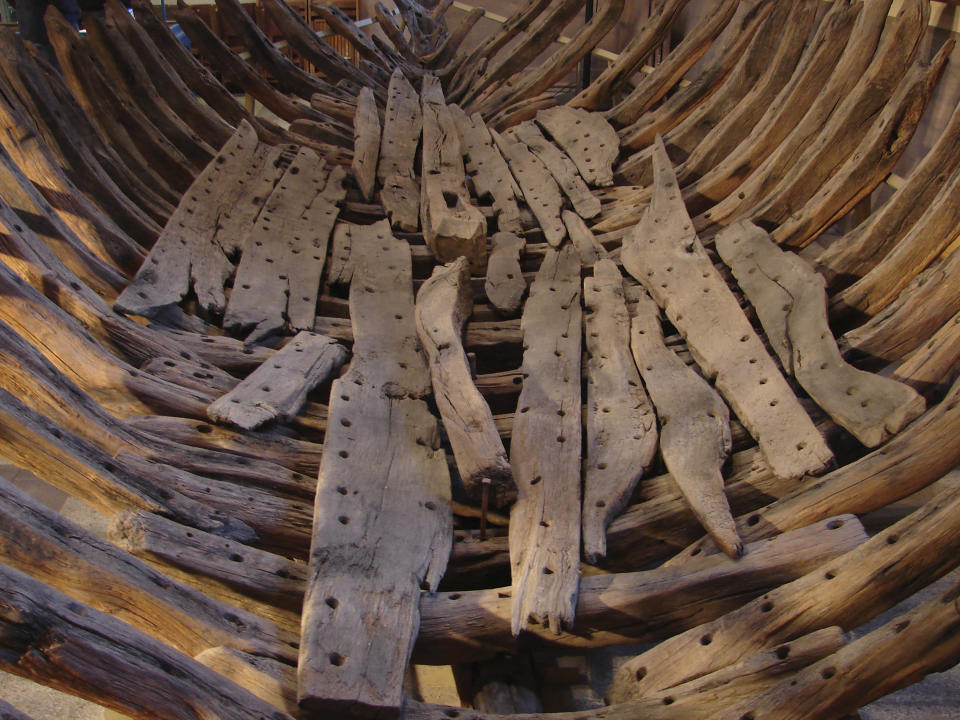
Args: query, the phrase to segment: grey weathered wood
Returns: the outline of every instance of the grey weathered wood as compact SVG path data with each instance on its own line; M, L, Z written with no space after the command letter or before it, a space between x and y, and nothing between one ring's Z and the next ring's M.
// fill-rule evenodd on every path
M560 216L566 228L571 241L580 254L581 264L585 267L593 267L596 262L608 256L606 249L597 241L592 231L587 226L580 215L565 209Z
M132 717L183 720L199 717L230 717L239 720L291 720L291 716L278 710L189 657L117 619L77 601L12 568L0 564L0 669L19 675L112 708Z
M859 370L844 361L833 337L827 319L825 281L800 257L777 247L766 232L746 220L729 226L716 236L716 248L753 305L785 369L794 375L805 390L837 423L848 430L867 447L876 447L925 411L925 401L915 390L895 380Z
M567 235L560 217L563 202L559 187L546 167L524 144L513 140L490 129L490 133L497 147L507 162L514 177L522 190L524 200L536 218L548 243L553 247L558 247Z
M620 145L618 134L601 113L597 113L567 106L559 106L542 110L537 113L536 121L575 163L584 180L591 185L605 187L613 184L613 165L619 155Z
M560 188L570 201L577 214L586 219L597 216L601 212L600 200L592 195L571 159L561 150L543 136L538 127L531 121L525 121L509 131L515 139L526 145L548 169Z
M514 233L501 231L491 236L492 249L488 262L484 289L488 299L496 310L508 316L515 314L520 306L522 298L527 288L519 260L525 246L525 240Z
M333 228L333 236L330 241L330 257L327 266L327 286L341 286L349 285L353 275L353 263L351 259L353 252L353 233L360 231L359 226L339 221Z
M235 330L250 330L248 341L259 339L284 327L285 323L298 330L311 328L315 319L320 280L330 235L338 213L338 204L345 196L344 171L339 165L324 173L324 161L308 148L301 148L268 199L248 232L229 303L224 318L224 325Z
M832 454L772 360L728 287L710 261L697 236L684 206L662 139L658 138L654 156L655 182L651 204L641 221L624 241L621 257L625 268L644 285L672 323L685 335L698 363L713 380L741 421L757 440L767 461L778 476L796 477L821 471L832 461Z
M653 408L641 383L630 349L630 321L623 294L621 273L613 261L604 259L594 265L593 277L584 278L584 305L587 310L585 336L587 353L587 446L585 459L582 527L584 554L589 563L606 556L606 527L624 508L637 484L652 462L658 447L657 423Z
M469 116L458 105L448 105L459 134L466 167L471 174L475 193L479 198L488 196L492 199L499 231L522 232L519 209L517 203L523 196L522 192L513 177L503 156L494 143L487 127L479 113Z
M491 501L495 507L506 507L516 498L516 490L509 462L489 407L474 384L462 342L462 332L465 321L472 307L472 297L467 259L462 257L447 265L437 268L417 293L416 314L417 331L430 367L434 397L465 488L476 500L480 500L483 487L488 486Z
M519 496L511 515L509 532L513 602L512 630L515 635L535 621L556 631L573 623L578 589L580 537L580 496L581 404L580 375L581 349L580 262L575 249L569 244L558 251L548 251L530 291L521 322L524 335L523 383L513 430L510 459Z
M404 672L418 630L420 586L435 588L445 569L452 542L449 474L443 451L439 449L437 424L421 397L429 390L429 376L415 334L410 245L393 237L385 220L370 229L377 234L359 248L350 295L350 308L354 331L354 358L349 373L332 384L328 426L318 479L307 591L304 603L298 693L301 706L309 710L340 711L373 716L394 715L400 710Z
M212 403L208 409L208 415L214 421L225 422L250 430L271 421L288 422L294 418L306 401L309 392L332 375L347 359L348 351L333 339L302 330L267 362L251 374L229 392Z
M414 164L422 126L422 116L419 97L400 70L395 70L390 79L377 174L381 187L380 196L387 214L394 226L407 231L416 231L418 227L420 192L419 184L415 175Z
M368 87L363 87L358 97L356 112L354 117L355 139L352 171L358 187L366 200L372 200L375 187L377 165L379 156L381 137L381 123L373 91Z
M634 316L631 325L631 347L648 391L653 399L661 425L660 449L668 469L697 518L724 551L732 557L738 557L743 552L743 544L738 536L724 491L724 482L721 470L732 446L727 406L707 383L664 345L658 307L647 297L641 297L633 307Z
M487 259L486 220L477 208L472 205L467 190L459 137L452 114L446 105L439 79L429 74L423 79L421 95L423 119L423 141L420 213L424 239L436 259L442 263L453 261L462 256L467 257L475 274L484 275Z

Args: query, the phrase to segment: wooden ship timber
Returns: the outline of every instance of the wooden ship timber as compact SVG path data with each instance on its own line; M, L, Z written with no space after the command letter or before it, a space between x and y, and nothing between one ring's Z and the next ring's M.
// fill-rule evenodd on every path
M619 21L625 0L602 0L589 21L558 41L584 0L529 0L479 43L463 44L483 9L447 26L448 0L375 7L380 33L369 35L336 7L310 6L355 51L355 62L334 51L282 0L262 2L282 41L267 37L236 0L215 0L219 17L243 48L228 45L185 3L170 11L194 48L188 52L145 0L133 0L133 14L109 0L104 19L88 18L81 37L52 8L45 17L57 68L7 30L0 38L0 225L0 454L112 518L108 540L96 536L0 481L0 667L138 718L406 717L411 719L549 717L496 673L532 651L567 656L610 645L646 644L614 674L603 705L557 718L836 718L960 660L960 585L854 641L846 634L960 564L960 488L944 479L960 462L960 189L960 110L883 203L858 214L909 145L953 47L929 42L928 0L719 0L669 53L663 44L686 0L665 0L582 89L562 85ZM408 663L457 665L462 707L432 705L404 693ZM281 120L263 119L234 98L239 89ZM844 217L847 231L821 250L815 241ZM25 717L0 703L0 717Z

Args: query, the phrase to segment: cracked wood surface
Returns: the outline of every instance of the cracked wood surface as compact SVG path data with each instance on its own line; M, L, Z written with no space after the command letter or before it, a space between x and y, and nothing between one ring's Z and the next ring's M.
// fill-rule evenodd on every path
M519 261L525 245L524 239L513 233L500 231L491 237L492 250L488 262L484 290L489 301L497 311L507 316L515 315L520 308L522 298L528 287Z
M619 155L620 143L618 134L601 114L564 106L554 107L537 112L536 123L546 131L554 142L567 154L574 163L585 181L590 185L604 187L613 185L613 165Z
M414 167L422 126L422 115L419 96L400 71L395 69L390 79L377 174L381 187L380 197L392 225L406 231L415 232L419 226L420 187L416 177Z
M357 109L354 121L355 136L354 153L352 164L352 172L363 197L368 201L372 201L376 180L376 171L379 155L381 135L381 126L379 114L373 92L369 87L364 87L358 96Z

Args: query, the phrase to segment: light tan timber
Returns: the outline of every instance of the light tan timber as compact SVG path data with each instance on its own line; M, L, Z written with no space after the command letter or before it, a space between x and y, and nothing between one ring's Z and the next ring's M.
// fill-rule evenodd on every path
M521 322L524 338L523 371L525 375L512 435L510 459L519 496L511 513L510 548L512 586L512 631L515 635L535 622L556 632L573 624L578 591L580 542L580 469L581 425L580 374L581 352L581 292L579 256L570 243L558 251L549 250L531 287Z
M487 262L486 220L477 208L472 205L467 187L459 137L452 113L446 105L439 79L429 74L423 79L421 95L423 119L423 143L420 211L424 240L439 263L451 262L462 256L467 258L474 274L483 275Z
M587 446L585 459L582 528L584 555L588 562L595 563L606 555L606 529L625 507L637 484L650 466L658 448L656 416L641 383L630 350L629 317L623 294L621 273L612 260L602 259L593 264L593 277L584 278L585 338L587 353Z
M920 680L927 675L951 667L960 660L960 586L956 584L930 600L811 665L775 686L729 709L722 717L737 718L751 713L756 719L773 717L789 719L835 718L868 704L881 697Z
M826 182L819 184L802 182L792 202L794 209L772 234L773 240L780 245L803 248L872 193L875 188L889 175L912 139L954 46L949 40L929 63L915 62L885 106L872 122L869 129L852 153ZM905 263L901 268L900 282L905 285L911 276Z
M330 236L346 191L343 185L345 170L338 165L324 173L324 161L308 148L301 148L264 203L259 214L246 229L241 260L237 269L232 292L223 320L224 327L239 331L249 331L248 342L262 338L287 326L299 330L312 328L315 318L320 281Z
M452 60L456 52L462 45L464 40L474 27L478 21L484 17L485 13L484 8L474 7L466 15L443 42L438 49L426 55L422 58L424 64L431 68L440 68Z
M515 141L506 135L501 135L491 128L490 133L496 146L507 162L513 175L522 191L523 199L536 218L548 243L553 247L559 247L567 235L560 217L563 202L559 186L552 176L549 170L525 144Z
M958 561L957 548L960 543L960 491L954 488L939 495L911 515L874 536L860 546L798 579L769 592L729 614L673 637L621 666L608 692L608 700L616 702L635 697L639 694L664 689L738 661L759 649L819 628L835 624L847 630L859 625L955 567ZM710 637L710 644L701 643L702 637Z
M348 353L345 348L331 338L305 331L301 331L265 364L252 373L229 392L210 405L208 414L212 420L232 424L249 431L270 421L290 422L297 414L306 401L308 392L331 376L347 359Z
M220 646L207 649L194 657L200 663L247 690L257 697L274 707L296 717L300 715L297 699L296 669L289 665L272 659L250 654L227 647Z
M457 105L449 105L449 109L452 115L459 134L466 168L470 173L475 195L479 198L490 197L493 203L498 229L502 231L519 233L523 229L517 204L518 200L522 200L523 195L499 149L494 144L489 131L480 114L469 117Z
M414 173L414 163L422 126L422 116L419 97L400 71L396 70L391 76L377 174L381 184L381 200L393 226L408 231L416 231L418 227L420 196L419 184Z
M924 399L911 388L893 380L859 370L844 361L834 340L827 319L825 281L806 262L796 255L779 249L768 234L750 222L742 221L729 226L716 236L716 248L752 304L785 370L796 377L801 386L839 425L847 429L866 447L876 447L924 412Z
M421 398L429 390L429 375L416 338L409 244L392 236L385 220L377 225L378 241L360 246L349 297L355 337L353 361L348 374L332 383L328 425L318 479L307 591L304 603L298 698L302 707L312 710L342 710L374 716L397 714L401 703L404 672L417 633L420 587L434 588L444 573L453 539L449 474L442 449L438 449L436 421Z
M609 110L604 113L605 117L623 126L634 122L672 89L686 73L703 55L732 19L739 4L736 0L723 0L712 8L709 14L698 22L696 26L664 59L650 75L645 75L632 90Z
M593 267L599 261L607 258L608 254L603 246L597 241L589 227L585 223L579 214L566 210L560 215L572 243L580 255L582 265L588 268Z
M230 717L239 720L278 720L291 718L198 662L119 620L73 599L14 569L0 565L0 643L5 651L0 654L0 669L85 698L136 718L165 718L186 720L197 717Z
M525 245L523 238L511 232L497 232L491 238L492 248L487 267L484 289L489 301L497 311L507 316L515 315L520 307L522 298L527 288L519 261Z
M960 141L960 104L953 112L937 141L911 171L900 188L865 221L826 248L816 259L816 267L828 280L829 285L849 284L848 280L863 277L895 247L934 201L960 164L960 154L951 151Z
M250 613L214 600L200 592L183 586L158 572L139 560L40 504L4 480L0 480L0 513L3 517L0 552L3 563L30 574L81 601L110 614L187 654L194 654L219 643L238 649L292 661L296 656L296 635L282 630Z
M611 104L616 94L641 65L662 42L678 14L686 5L689 0L668 0L660 6L656 14L648 19L637 31L613 62L608 65L600 75L566 105L573 107L595 110Z
M735 559L743 553L743 545L738 536L724 491L724 482L721 469L731 449L729 415L726 406L710 386L664 345L658 309L650 298L641 297L631 310L631 348L646 387L652 398L660 423L660 450L667 468L696 517L722 550Z
M150 315L167 305L179 302L193 286L203 307L210 311L222 311L226 304L223 288L225 282L233 274L233 267L222 248L214 239L218 217L222 211L231 207L244 187L258 143L254 129L249 124L241 123L234 135L223 147L217 156L197 178L180 203L135 278L114 302L115 309L131 314Z
M472 304L468 261L463 257L437 269L418 291L415 314L418 336L426 354L431 373L434 398L453 451L460 477L467 492L478 502L485 485L495 508L507 507L517 496L509 461L489 407L473 382L461 339L463 326Z
M372 201L376 180L376 171L381 139L381 123L373 92L369 87L364 87L359 94L355 119L355 141L352 168L353 175L364 198L368 201Z
M897 365L892 374L893 378L909 385L928 398L938 397L946 392L960 373L960 312L951 318L926 342Z
M767 461L777 476L793 478L821 471L832 461L832 454L767 352L734 296L709 259L694 230L685 209L662 140L658 138L655 156L655 185L651 204L629 238L625 240L621 256L625 268L645 287L664 310L667 317L686 337L694 356L742 422L757 440Z
M600 200L593 196L571 159L561 150L547 140L532 121L526 121L508 131L512 139L523 143L543 164L548 169L560 188L570 201L577 214L586 219L593 218L601 212Z
M600 113L594 113L575 108L560 106L539 111L536 116L536 122L547 132L550 137L573 161L585 181L592 186L606 187L613 184L612 167L619 154L620 148L619 137L614 129Z

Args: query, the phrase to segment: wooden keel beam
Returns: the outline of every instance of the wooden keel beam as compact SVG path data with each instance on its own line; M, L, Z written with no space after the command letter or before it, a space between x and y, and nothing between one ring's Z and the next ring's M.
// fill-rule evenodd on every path
M573 623L578 591L580 543L580 483L581 421L580 377L581 345L580 265L577 251L569 244L558 251L549 250L530 289L522 320L525 347L523 369L526 378L518 400L518 413L514 424L510 460L518 490L518 500L512 511L509 534L512 584L512 633L516 635L535 621L556 633Z
M613 184L613 165L619 155L620 143L618 134L600 113L588 112L578 108L560 106L539 111L536 116L536 121L573 161L585 181L592 186L607 187Z
M381 139L381 123L373 91L368 87L364 87L359 94L356 114L354 121L355 139L352 171L358 187L366 201L372 201L376 180L376 171Z
M520 307L522 298L528 288L519 261L525 245L523 238L511 232L498 232L491 237L492 249L488 262L484 290L489 301L497 311L506 316L515 315Z
M685 209L662 139L658 138L655 155L655 185L650 207L623 246L621 257L627 270L644 285L672 323L685 334L696 359L758 442L765 457L778 477L794 478L824 470L832 460L832 454L763 346L732 293L709 259L694 230Z
M517 497L512 471L490 409L473 382L461 339L463 326L472 304L472 295L469 280L469 268L466 258L462 257L447 265L437 268L417 293L416 314L417 332L426 354L432 376L433 392L447 436L451 444L459 473L465 489L475 500L479 500L483 486L488 485L493 507L502 508L510 504Z
M384 122L377 176L381 185L380 197L392 225L406 231L414 232L418 229L420 190L414 169L414 164L422 126L422 115L419 96L400 71L396 69L391 76Z
M584 305L586 310L585 337L587 353L587 448L585 457L582 526L584 554L587 561L593 563L606 556L606 529L625 507L637 484L651 465L658 447L656 415L643 387L630 351L629 317L623 293L621 273L612 260L602 259L593 265L593 277L584 278Z

